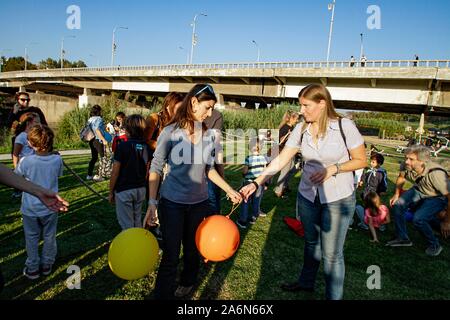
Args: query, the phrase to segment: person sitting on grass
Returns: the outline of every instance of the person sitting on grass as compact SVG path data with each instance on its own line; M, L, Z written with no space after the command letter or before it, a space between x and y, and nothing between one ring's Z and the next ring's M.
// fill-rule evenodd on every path
M116 205L116 213L118 221L123 230L135 227L142 227L142 207L146 197L146 177L149 169L151 153L149 147L145 142L144 137L144 133L146 125L145 120L142 116L135 114L126 118L124 126L127 136L127 140L118 144L114 154L114 162L110 182L110 188L109 199L110 203Z
M369 193L374 192L380 196L387 191L387 172L382 166L384 162L384 158L381 154L375 153L370 156L370 168L363 174L359 183L358 182L358 187L364 187L361 197L365 203L365 199ZM357 205L355 210L360 222L358 225L359 228L366 230L370 229L369 228L365 221L364 207L360 205ZM383 232L385 228L383 224L379 230Z
M24 276L30 279L37 279L41 275L50 275L56 257L57 251L56 235L58 215L37 198L25 192L22 197L22 203L21 208L25 237L27 257L23 271ZM35 154L25 157L20 160L15 172L32 182L56 193L58 192L58 177L62 175L63 171L63 164L61 156L52 152L53 146L54 133L48 126L42 125L35 125L28 133L28 140L31 147L35 150ZM39 257L39 243L42 233L43 247L41 255Z
M390 223L390 219L389 210L386 206L382 204L380 196L375 192L370 192L365 198L365 211L364 222L369 228L372 238L371 242L379 242L377 235L376 229L378 229L383 225Z
M434 234L432 228L434 226L439 228L444 239L450 235L450 210L448 204L450 197L450 181L448 178L447 170L440 165L430 161L430 149L422 145L415 145L405 150L405 162L401 165L399 175L396 182L396 190L394 196L390 199L390 203L395 223L395 239L387 243L386 246L397 247L413 246L408 236L405 217L407 210L412 206L416 207L413 220L414 225L428 242L428 247L425 252L428 255L434 257L439 255L443 249L438 239ZM414 181L414 186L402 194L400 194L406 179ZM440 221L436 215L447 207L446 216Z
M258 139L255 144L251 150L252 154L246 157L243 172L244 179L243 186L252 183L257 177L261 175L268 163L266 156L260 154L260 145ZM255 193L251 195L247 202L243 202L241 208L239 218L236 224L241 228L246 229L248 223L253 224L255 223L260 214L260 203L264 190L264 185L260 185ZM248 212L250 206L250 202L252 206L252 213L249 218Z

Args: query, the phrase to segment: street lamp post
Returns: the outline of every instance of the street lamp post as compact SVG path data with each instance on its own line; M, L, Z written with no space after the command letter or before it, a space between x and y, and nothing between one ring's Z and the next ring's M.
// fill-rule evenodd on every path
M24 61L25 63L24 70L27 71L27 67L28 55L28 46L35 45L39 44L35 42L32 42L28 44L25 48L25 54Z
M198 16L201 15L206 17L207 15L203 13L199 13L201 14L196 14L194 17L193 23L191 25L193 28L192 34L191 49L190 59L190 63L191 65L193 61L194 47L197 43L198 38L196 34L195 33L196 25L196 21Z
M252 44L253 42L256 46L257 48L257 61L259 64L260 60L260 48L258 44L255 40L252 40Z
M361 62L364 53L363 48L363 33L361 33L360 36L360 60Z
M65 36L63 36L61 42L61 54L60 52L61 60L61 69L65 68L64 67L64 57L65 53L64 48L64 42ZM73 35L69 35L69 36L66 37L68 38L77 38Z
M327 57L327 65L328 65L330 53L331 45L332 34L333 28L334 18L335 8L335 4L336 0L333 0L333 3L332 3L328 5L328 10L332 10L332 14L331 18L329 36L328 42Z
M114 66L114 62L115 52L117 47L115 41L115 35L116 29L128 29L128 27L114 27L113 31L112 40L112 45L111 62L111 66Z

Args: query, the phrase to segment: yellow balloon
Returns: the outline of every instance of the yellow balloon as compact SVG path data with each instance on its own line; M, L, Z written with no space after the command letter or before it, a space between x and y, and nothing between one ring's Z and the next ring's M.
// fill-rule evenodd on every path
M152 233L145 229L141 228L131 228L123 231L115 237L110 246L108 253L108 260L109 266L113 273L120 278L127 280L133 280L141 278L150 273L155 269L157 263L159 250L158 242Z

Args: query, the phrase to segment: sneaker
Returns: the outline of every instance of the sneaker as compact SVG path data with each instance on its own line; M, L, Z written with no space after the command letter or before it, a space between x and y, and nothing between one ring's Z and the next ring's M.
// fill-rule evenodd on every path
M259 213L259 217L266 217L267 215L268 214L261 211Z
M412 246L412 242L409 240L398 239L394 239L386 243L386 246L397 247L408 247Z
M86 178L86 180L93 180L93 176L89 175L87 175Z
M426 249L425 253L430 256L434 257L439 255L443 249L441 245L437 245L439 246L430 246Z
M45 276L49 275L52 271L52 266L50 265L43 265L41 268L41 274Z
M257 219L257 217L252 217L249 222L249 223L253 225L254 224L256 223Z
M382 224L384 225L382 225L379 227L379 231L382 232L386 231L386 225Z
M92 180L96 182L100 182L105 180L104 178L99 176L100 175L94 175L93 179Z
M23 275L29 279L32 280L38 279L40 275L39 270L33 272L29 272L28 267L25 266L23 270Z
M178 298L182 298L187 296L192 292L193 286L187 286L189 287L182 286L178 286L174 294L174 296Z
M361 223L357 223L359 224L357 225L359 229L365 230L369 230L369 227L367 225L360 222Z
M238 220L237 219L236 223L240 228L244 229L248 228L247 227L246 223L242 222Z

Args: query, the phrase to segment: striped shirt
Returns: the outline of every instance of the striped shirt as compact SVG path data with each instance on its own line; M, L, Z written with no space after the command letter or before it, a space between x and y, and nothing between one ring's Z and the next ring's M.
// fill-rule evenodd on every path
M268 163L266 156L262 155L249 155L251 156L247 156L245 160L245 164L248 168L248 172L244 175L244 179L247 181L252 181L254 180L261 175L264 170L264 169Z

